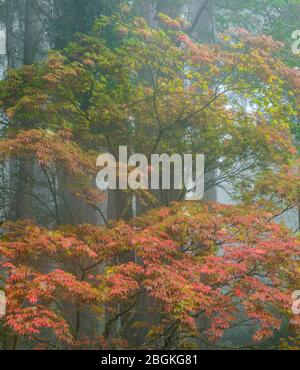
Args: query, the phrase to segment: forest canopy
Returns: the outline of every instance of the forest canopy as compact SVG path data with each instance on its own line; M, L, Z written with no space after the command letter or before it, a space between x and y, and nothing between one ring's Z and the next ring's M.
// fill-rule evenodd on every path
M184 1L135 1L11 0L0 2L0 24L5 35L5 53L0 59L3 76L0 85L0 290L4 292L6 310L0 318L0 347L6 349L300 349L299 315L295 314L295 294L300 288L300 238L299 229L300 185L299 158L300 51L295 53L295 32L300 26L300 1ZM120 147L126 147L129 155L142 154L150 163L151 155L204 155L204 198L191 201L187 185L179 190L171 180L169 189L110 189L101 192L96 185L98 155L105 153L116 157L118 170L123 166L119 153ZM129 175L137 169L131 165L125 168ZM173 165L168 170L173 177L175 170Z

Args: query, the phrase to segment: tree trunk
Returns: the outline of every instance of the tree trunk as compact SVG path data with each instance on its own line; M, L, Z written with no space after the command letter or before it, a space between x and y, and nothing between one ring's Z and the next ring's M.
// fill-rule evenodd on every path
M41 39L40 37L41 33L41 26L37 6L39 5L37 0L26 0L25 9L25 26L24 45L24 49L23 64L28 65L32 64L37 61L37 57L39 50L39 46Z
M18 165L14 164L15 160L11 164L11 170L13 171L17 170L17 173L11 172L11 183L16 185L15 202L15 211L11 210L10 214L17 220L22 219L32 219L34 216L32 202L32 196L34 177L34 159L18 159ZM36 57L38 53L38 49L40 37L40 26L39 17L35 6L36 4L34 0L26 0L25 5L25 21L24 28L25 32L24 37L23 62L24 65L28 65L32 64L36 61Z

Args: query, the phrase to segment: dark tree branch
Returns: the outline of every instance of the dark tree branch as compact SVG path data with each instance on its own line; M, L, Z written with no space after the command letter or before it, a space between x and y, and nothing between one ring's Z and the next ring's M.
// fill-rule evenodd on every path
M191 35L195 29L203 13L206 9L208 5L209 1L213 1L211 0L205 0L201 6L200 7L190 28L188 32L189 35Z

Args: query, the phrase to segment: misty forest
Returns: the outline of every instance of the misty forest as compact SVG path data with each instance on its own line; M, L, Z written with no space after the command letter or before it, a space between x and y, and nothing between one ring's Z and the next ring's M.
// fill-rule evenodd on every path
M300 349L300 0L0 0L0 350L183 350ZM198 154L204 158L201 196L194 197L197 173L180 187L175 180L178 167L172 158L195 158ZM149 186L153 168L150 161L152 154L169 159L169 167L158 164L157 181L160 186ZM115 159L116 187L109 186L110 171L96 159L103 154ZM142 174L138 161L125 163L120 157L120 148L126 148L128 157L142 154L149 164ZM100 188L97 179L106 168L107 187ZM120 186L125 177L135 178L135 187Z

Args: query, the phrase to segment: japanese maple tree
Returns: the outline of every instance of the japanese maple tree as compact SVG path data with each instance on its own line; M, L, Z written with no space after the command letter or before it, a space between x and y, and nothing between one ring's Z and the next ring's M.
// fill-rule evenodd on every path
M245 325L252 328L244 347L258 346L271 337L288 321L296 331L300 321L291 316L292 291L298 288L300 244L299 236L274 221L275 216L287 208L299 205L299 177L297 153L292 137L299 101L299 71L285 66L279 57L281 44L264 35L254 36L242 29L232 30L221 36L218 45L197 44L185 32L186 22L158 14L159 28L153 29L141 18L129 19L125 16L102 17L96 24L93 35L80 35L62 52L51 52L48 59L35 65L8 71L6 79L0 83L0 106L5 116L5 125L0 143L1 163L5 178L7 163L28 163L40 176L28 176L30 195L49 217L45 223L36 214L33 220L13 221L4 216L1 226L0 249L0 278L7 296L7 315L0 321L10 348L143 348L169 349L221 347L220 339L232 328ZM140 152L148 156L154 153L205 153L207 174L216 171L214 178L207 176L206 189L227 181L235 183L241 205L229 206L200 202L184 202L185 188L175 203L161 202L161 198L148 192L125 192L126 204L120 203L116 221L107 220L98 205L104 196L94 188L96 155L106 151L117 156L119 145L127 145L130 153ZM102 213L105 226L82 224L66 225L60 209L67 209L66 188ZM136 218L124 217L125 208L132 208L133 196L152 210ZM4 203L14 190L6 183L3 187ZM47 195L35 181L41 179L42 173ZM108 33L115 42L107 42Z
M270 221L270 214L254 207L209 205L187 202L153 211L129 224L118 222L111 229L89 226L67 227L51 232L26 222L4 225L5 233L0 243L1 261L1 280L5 280L8 308L5 325L21 338L32 341L34 345L42 344L48 348L82 347L87 348L189 348L201 345L218 346L218 340L229 328L247 323L253 326L253 340L249 339L248 346L253 346L279 330L284 319L290 315L292 285L299 277L299 263L300 241L285 228ZM106 320L99 328L80 324L86 314L90 320ZM130 251L136 253L136 261L122 262L122 257ZM142 334L143 341L138 345L133 338ZM141 302L148 299L146 307ZM116 325L120 319L124 325ZM142 309L142 314L135 316Z

